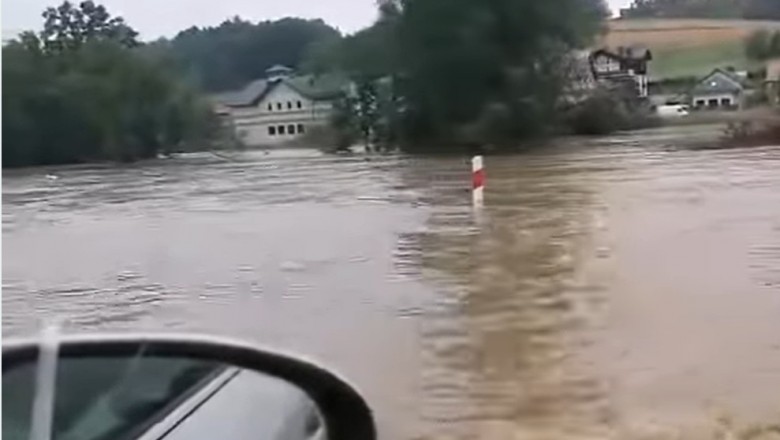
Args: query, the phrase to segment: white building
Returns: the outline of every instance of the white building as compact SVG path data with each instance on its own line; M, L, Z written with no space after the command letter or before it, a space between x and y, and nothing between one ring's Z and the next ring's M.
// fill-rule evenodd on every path
M739 78L729 72L720 69L716 69L705 77L700 80L690 91L691 104L694 109L739 109L742 105L742 101L745 89Z
M266 70L266 78L253 81L240 91L221 94L215 97L218 107L229 116L238 136L247 146L270 146L283 144L297 139L313 127L327 125L332 110L334 101L344 96L347 91L349 83L345 78L334 74L312 75L294 75L292 69L278 65Z

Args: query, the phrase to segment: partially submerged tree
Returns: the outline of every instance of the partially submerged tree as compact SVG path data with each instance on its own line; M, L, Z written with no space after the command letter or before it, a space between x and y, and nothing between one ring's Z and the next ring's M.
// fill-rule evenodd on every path
M3 166L72 163L97 160L127 161L153 157L159 153L180 150L207 140L214 126L211 108L193 89L179 80L179 75L159 60L134 48L134 39L128 39L127 27L121 19L111 17L103 8L84 1L78 10L66 3L56 9L47 10L45 29L39 34L25 33L19 39L3 47Z
M413 136L422 139L456 141L462 127L486 120L505 120L503 131L509 139L537 134L539 128L547 127L554 116L555 106L563 86L560 65L566 54L573 49L587 45L601 31L606 9L600 0L550 0L543 2L531 0L405 0L403 4L398 31L400 41L401 69L406 79L401 93L409 106L408 114L414 119Z
M500 137L509 142L546 131L555 119L556 106L567 80L561 64L573 49L587 46L603 30L607 9L602 0L392 0L379 0L380 18L373 26L318 51L317 61L309 64L346 72L355 81L388 79L393 85L392 101L396 109L388 113L393 121L386 131L391 139L402 139L404 149L417 150L437 145L451 145L463 142L496 142Z

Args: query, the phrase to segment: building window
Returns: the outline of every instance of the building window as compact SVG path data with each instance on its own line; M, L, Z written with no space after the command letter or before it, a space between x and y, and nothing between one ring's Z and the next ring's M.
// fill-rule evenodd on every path
M610 57L602 56L596 59L596 70L601 73L605 73L614 72L620 71L620 64L615 60Z
M290 124L287 128L288 128L288 133L291 134L295 134L295 125Z
M268 109L268 111L273 111L273 104L271 103L269 103L267 107Z
M299 134L303 134L304 132L304 128L303 124L297 124L297 133Z
M718 99L709 99L708 102L708 106L713 108L718 106Z
M292 103L291 101L287 101L287 107L288 111L290 109L292 109Z
M722 98L721 101L721 105L725 107L728 107L732 105L732 102L730 98Z
M276 127L273 126L269 126L268 129L268 134L272 136L276 135Z
M276 104L277 110L282 110L282 104L281 102L277 102Z
M696 100L696 107L701 107L705 106L705 100Z
M285 127L284 125L280 125L277 130L278 130L279 135L284 135L285 133Z
M297 101L297 107L298 109L302 109L302 103L299 99L299 101Z

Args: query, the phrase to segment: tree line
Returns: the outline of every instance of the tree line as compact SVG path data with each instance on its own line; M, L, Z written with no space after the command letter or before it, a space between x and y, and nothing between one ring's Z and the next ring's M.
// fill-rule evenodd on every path
M622 17L627 18L736 18L766 20L780 20L780 3L776 0L634 0L628 9L623 10Z
M264 71L276 63L294 68L299 66L313 44L324 44L342 37L338 31L321 20L308 20L297 18L285 18L275 21L250 22L235 16L215 27L193 27L180 32L170 40L161 39L152 44L158 47L167 50L182 68L190 74L191 78L206 91L221 91L237 89L251 81L264 76Z
M408 151L422 151L434 147L511 144L521 139L586 125L594 133L623 127L630 104L603 92L598 95L599 102L572 107L563 100L570 77L571 54L588 46L603 30L608 10L601 0L378 0L380 18L371 26L346 37L320 20L284 19L273 22L250 23L235 17L215 27L187 29L169 40L141 43L132 27L89 0L76 5L67 2L45 11L42 32L28 33L3 47L4 166L82 162L100 160L135 160L212 144L220 130L204 92L238 88L258 77L272 64L283 64L311 74L340 71L357 83L357 95L336 106L342 111L333 116L345 144L359 136L386 145L399 145ZM601 109L598 120L578 123L570 118L595 118L586 105Z

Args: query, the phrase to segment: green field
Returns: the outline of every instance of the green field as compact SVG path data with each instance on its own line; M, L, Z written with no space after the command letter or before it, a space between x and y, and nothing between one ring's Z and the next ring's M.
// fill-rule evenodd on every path
M689 77L693 76L697 77L705 75L716 68L733 67L738 70L751 70L761 68L761 63L750 60L745 56L742 42L723 42L714 45L691 47L667 48L654 51L654 60L651 64L650 71L650 76L656 79Z
M610 47L637 45L648 47L653 53L654 59L650 65L651 77L655 79L664 79L705 75L715 68L723 68L731 66L739 70L746 70L761 68L760 64L747 59L744 52L744 40L752 32L759 29L780 30L780 22L733 20L718 20L654 19L652 20L615 20L609 23L609 32L601 44Z

